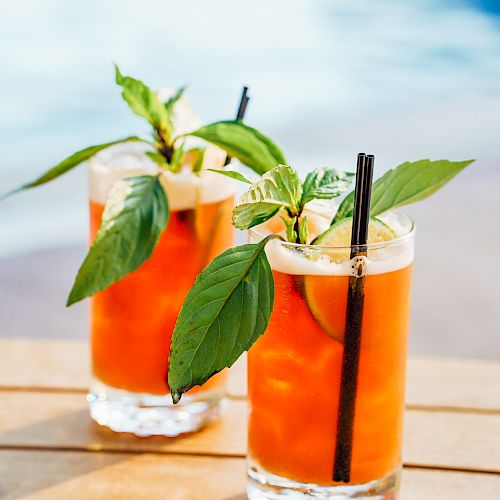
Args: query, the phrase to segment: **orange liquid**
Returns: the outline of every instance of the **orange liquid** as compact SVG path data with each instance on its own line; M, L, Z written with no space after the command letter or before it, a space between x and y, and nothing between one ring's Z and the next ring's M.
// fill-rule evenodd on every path
M329 485L337 484L332 481L343 351L342 339L346 313L348 276L294 276L273 271L275 283L275 305L267 331L249 351L249 451L251 458L269 472L301 482ZM398 467L401 454L405 372L410 299L411 265L403 269L383 274L366 276L359 374L355 410L351 471L351 483L362 483L381 478ZM319 311L321 326L311 312L306 296L315 311Z
M216 203L200 205L195 209L171 212L168 224L150 258L137 270L93 297L91 303L91 325L93 373L96 378L109 386L134 392L142 392L152 394L165 394L170 391L166 380L171 337L177 316L188 291L193 284L197 275L214 257L234 244L234 238L231 217L233 197ZM90 202L91 240L93 240L100 224L104 206ZM211 388L226 375L221 372L202 387Z

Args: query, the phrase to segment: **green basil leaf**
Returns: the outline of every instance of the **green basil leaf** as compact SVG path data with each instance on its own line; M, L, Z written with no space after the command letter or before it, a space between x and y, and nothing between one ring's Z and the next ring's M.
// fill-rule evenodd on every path
M299 224L299 243L304 244L308 244L309 240L309 237L308 220L307 216L304 216L301 220Z
M168 166L168 164L164 156L160 153L151 151L147 151L145 154L160 167L164 168Z
M296 231L295 230L295 225L298 219L298 217L293 217L289 220L287 221L284 217L280 217L286 227L286 233L287 241L293 243L299 242L298 241L298 235Z
M221 174L239 181L252 185L255 181L251 180L245 176L241 173L236 171L225 170L213 169L207 169L207 170Z
M433 161L426 159L413 162L406 162L387 172L373 184L370 214L373 217L389 210L424 199L434 193L452 179L475 160L471 160L455 162L447 160L441 160ZM353 216L354 192L351 192L342 202L333 220L332 225L345 218Z
M167 135L168 139L171 139L173 132L172 124L168 113L164 105L158 98L156 93L141 81L128 76L122 75L117 65L115 65L116 73L116 83L122 87L122 96L129 106L132 111L139 116L146 119L154 128L162 133Z
M95 239L79 271L67 302L68 306L102 290L138 268L152 253L168 221L168 201L158 176L145 175L121 179L114 184L108 196L101 223Z
M215 258L198 276L187 296L178 317L173 334L169 359L168 382L174 403L179 401L182 394L196 385L202 385L213 375L234 363L243 352L249 349L266 328L272 311L274 299L274 285L273 276L264 250L266 243L277 235L272 235L258 243L238 246L224 252Z
M172 118L173 110L173 109L175 105L180 99L183 95L186 89L186 86L182 86L184 87L179 88L176 93L171 96L171 97L165 101L164 106L170 118L171 116Z
M113 145L126 142L149 142L135 136L131 136L126 138L98 145L91 146L72 154L72 155L63 160L59 163L34 180L19 187L1 196L0 195L0 200L25 189L33 188L51 181L64 174L101 151Z
M287 163L281 150L268 138L255 129L237 120L232 121L222 121L210 124L186 135L192 135L203 139L223 149L228 155L237 159L259 174L265 173L278 165Z
M303 192L301 202L302 206L314 199L331 199L338 196L347 190L350 186L355 175L354 173L338 171L334 169L324 168L319 168L308 174L303 185Z
M233 211L233 224L240 229L247 229L264 222L277 213L280 208L285 208L291 217L299 215L300 209L300 202L302 195L302 186L299 178L295 171L290 167L286 165L279 165L279 166L265 173L260 180L253 184L248 191L244 193Z

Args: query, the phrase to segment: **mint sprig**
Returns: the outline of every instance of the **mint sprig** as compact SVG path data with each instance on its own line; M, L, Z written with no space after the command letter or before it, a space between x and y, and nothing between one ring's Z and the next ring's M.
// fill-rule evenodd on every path
M228 250L217 256L197 278L186 298L174 329L169 357L168 381L174 403L179 402L182 394L196 385L202 385L206 380L226 367L231 366L242 353L249 348L266 329L273 306L274 298L274 282L270 266L264 251L265 245L277 235L272 235L256 244L242 245Z
M131 77L122 75L119 68L115 63L115 71L116 83L122 87L122 96L134 113L148 121L158 133L168 144L172 144L173 134L173 126L170 118L171 114L167 108L159 99L156 93L141 81Z
M233 224L236 228L243 229L247 229L264 222L276 214L282 208L286 209L290 217L298 216L300 212L300 202L302 195L302 184L296 172L290 167L286 165L280 165L275 168L267 172L242 195L238 203L233 211Z
M102 218L101 224L94 241L78 273L67 302L68 306L96 293L103 290L129 273L136 270L152 253L162 232L166 227L169 215L167 198L158 176L145 175L124 178L114 184L108 196Z
M286 163L282 152L271 140L257 130L238 121L216 122L184 136L176 137L173 122L174 108L185 92L185 87L181 88L163 104L156 93L142 81L122 74L119 67L115 65L115 81L122 89L122 97L134 113L147 120L153 129L153 141L134 136L88 147L74 153L49 169L36 179L0 196L1 200L15 193L47 183L66 173L103 150L116 144L127 142L139 141L154 146L154 151L145 152L161 169L168 169L175 173L179 172L184 162L185 155L189 150L184 150L183 141L187 135L198 137L218 146L258 173L263 173L281 163ZM202 170L203 156L201 148L194 148L197 152L192 168L196 174Z
M248 229L266 221L275 215L281 208L286 214L289 219L282 218L286 227L286 233L288 241L296 243L308 243L308 235L307 226L302 223L302 230L299 220L306 204L314 199L330 199L338 196L349 187L352 181L353 174L347 173L325 168L315 170L309 174L303 184L295 171L289 165L280 165L266 173L243 194L233 211L233 225L240 229Z
M123 74L115 64L115 81L122 89L122 97L134 113L143 118L152 126L153 141L134 136L86 148L76 152L48 170L39 177L0 197L0 200L19 191L44 184L64 174L108 147L124 142L141 141L153 147L144 153L157 165L159 171L166 169L174 173L180 172L188 154L193 173L201 174L206 148L198 147L185 149L185 138L189 135L201 138L218 146L257 172L262 173L285 161L282 152L270 139L254 129L245 125L240 121L215 123L183 136L175 136L174 117L175 106L183 96L186 87L181 88L165 102L161 102L156 93L142 81ZM168 200L157 177L147 175L119 180L112 188L107 201L101 227L93 244L81 267L68 300L69 305L104 289L134 270L151 255L161 232L166 226L168 219Z

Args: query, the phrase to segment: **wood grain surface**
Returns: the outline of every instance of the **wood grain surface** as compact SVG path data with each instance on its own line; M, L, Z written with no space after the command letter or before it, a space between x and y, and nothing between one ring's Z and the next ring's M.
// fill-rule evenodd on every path
M140 438L127 434L117 434L99 426L89 419L84 394L89 376L87 343L79 341L49 340L0 340L0 499L106 499L241 500L245 498L246 403L245 396L245 361L239 361L231 371L226 412L223 419L198 433L174 439L156 437ZM410 359L405 422L404 467L401 500L469 500L477 498L497 498L500 487L500 364L489 362L429 359Z

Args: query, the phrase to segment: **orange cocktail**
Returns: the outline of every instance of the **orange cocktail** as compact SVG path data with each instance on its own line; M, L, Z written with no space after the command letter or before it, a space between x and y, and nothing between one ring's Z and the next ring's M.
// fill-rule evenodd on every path
M343 345L349 277L349 252L344 249L325 249L275 242L268 254L275 281L275 298L274 309L266 332L249 351L248 366L250 411L249 432L250 481L283 486L283 478L294 484L300 483L310 485L334 486L333 471L343 355ZM350 486L380 481L385 478L396 482L400 464L404 402L405 374L413 249L413 237L408 235L399 240L370 246L368 256L358 381L355 405ZM278 476L281 481L273 482L268 475Z
M93 297L91 304L92 367L94 376L106 385L132 392L163 395L169 392L166 376L168 365L168 354L172 332L181 306L198 273L218 254L233 245L233 231L230 221L234 198L230 197L222 201L200 205L195 208L171 212L168 225L151 257L137 270ZM91 221L91 239L93 239L99 227L104 206L91 201L90 205ZM205 384L205 389L216 385L225 374L221 374Z
M194 388L180 404L174 407L167 382L168 360L172 333L181 306L197 275L215 256L233 245L234 237L231 216L234 199L232 181L210 172L195 173L187 168L179 173L162 172L160 178L168 197L169 209L169 220L151 256L136 270L92 297L90 315L92 368L93 380L88 398L91 416L98 422L116 431L132 432L139 435L174 435L195 430L218 417L224 390L225 373L220 373L203 386ZM121 148L114 147L89 162L91 242L99 229L107 196L114 183L124 177L154 172L156 167L148 162L142 145L128 145Z

